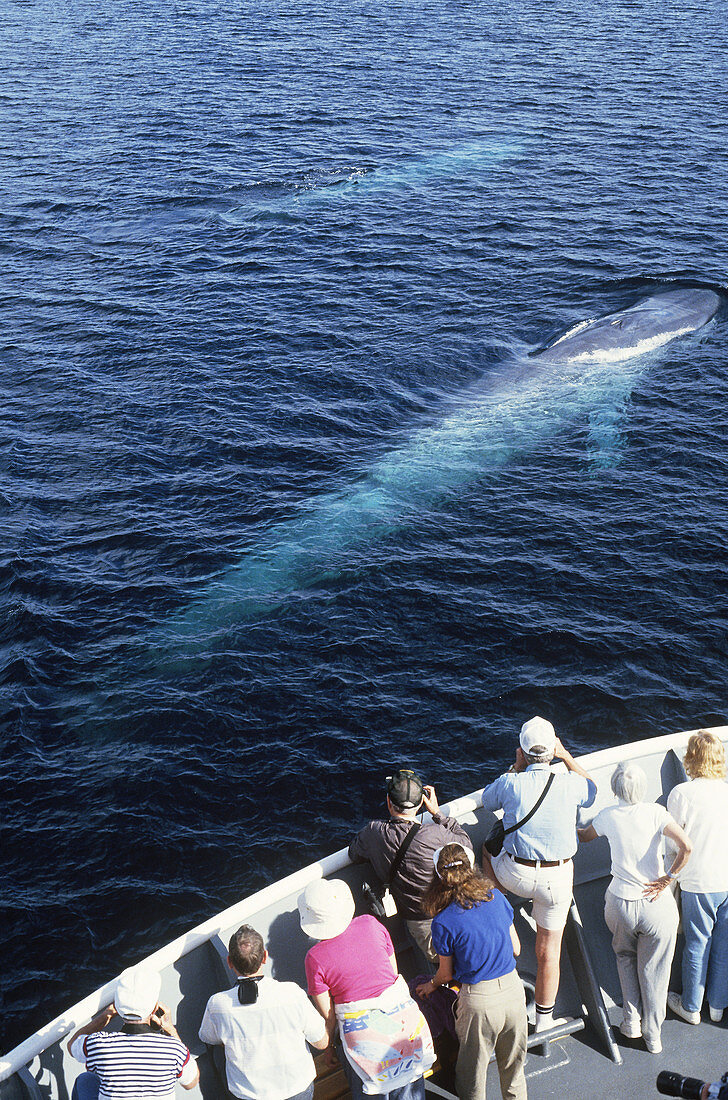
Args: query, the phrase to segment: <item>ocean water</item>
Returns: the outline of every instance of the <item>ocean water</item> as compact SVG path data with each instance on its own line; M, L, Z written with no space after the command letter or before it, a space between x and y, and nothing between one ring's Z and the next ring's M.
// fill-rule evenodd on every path
M447 3L443 0L286 4L173 0L0 0L0 274L0 456L3 746L2 1017L4 1050L151 949L274 878L341 847L363 819L381 810L384 776L400 762L416 765L444 800L483 785L511 761L519 724L539 712L576 752L725 720L728 330L725 310L709 328L621 369L570 380L546 372L524 402L529 352L574 324L679 286L728 287L728 33L723 6L646 0Z

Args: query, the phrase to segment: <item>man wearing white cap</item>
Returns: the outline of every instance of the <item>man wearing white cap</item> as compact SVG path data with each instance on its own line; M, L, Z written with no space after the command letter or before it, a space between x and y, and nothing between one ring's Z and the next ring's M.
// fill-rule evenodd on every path
M502 851L490 861L484 848L484 868L491 871L503 889L533 901L533 918L537 926L536 945L537 970L536 985L536 1031L544 1030L552 1025L554 1005L560 978L560 957L562 937L571 902L573 886L573 857L577 848L576 818L580 808L592 805L598 792L595 783L560 742L551 723L537 716L522 726L516 760L512 768L483 791L482 806L491 811L502 809L505 834ZM553 758L564 763L567 771L552 771L550 764ZM529 816L542 796L542 800L533 814Z
M159 973L141 965L124 970L118 979L113 1003L86 1026L78 1030L67 1044L72 1056L85 1064L87 1072L80 1075L74 1086L74 1100L168 1100L172 1100L176 1082L189 1091L199 1081L199 1070L187 1047L181 1040L171 1019L169 1009L160 1003L161 979ZM124 1021L120 1030L109 1032L102 1030L117 1015Z

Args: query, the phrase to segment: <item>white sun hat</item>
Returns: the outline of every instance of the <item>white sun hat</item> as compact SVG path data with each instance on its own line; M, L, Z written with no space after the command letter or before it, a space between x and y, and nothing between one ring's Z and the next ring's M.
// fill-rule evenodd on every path
M114 1002L118 1014L125 1020L134 1021L146 1020L154 1011L158 1003L161 987L161 977L158 972L144 965L140 965L124 970L117 981Z
M353 896L349 887L342 879L321 879L310 883L298 899L301 928L310 937L319 940L332 939L346 930L354 917L355 907Z

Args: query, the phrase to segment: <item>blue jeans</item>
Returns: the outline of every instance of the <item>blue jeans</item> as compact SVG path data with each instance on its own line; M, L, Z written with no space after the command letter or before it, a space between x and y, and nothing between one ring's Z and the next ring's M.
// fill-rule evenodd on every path
M424 1077L420 1078L410 1084L383 1093L367 1094L363 1092L362 1082L350 1064L342 1049L338 1047L337 1052L344 1069L350 1088L352 1100L369 1100L375 1096L384 1100L425 1100Z
M308 1088L298 1094L294 1097L289 1098L289 1100L313 1100L314 1090L314 1082L312 1081Z
M93 1072L86 1071L79 1074L74 1083L72 1091L72 1100L98 1100L100 1081L99 1077Z
M700 893L683 890L681 896L685 944L682 961L682 1006L689 1011L700 1011L705 991L710 1006L717 1009L725 1009L728 1005L728 892Z

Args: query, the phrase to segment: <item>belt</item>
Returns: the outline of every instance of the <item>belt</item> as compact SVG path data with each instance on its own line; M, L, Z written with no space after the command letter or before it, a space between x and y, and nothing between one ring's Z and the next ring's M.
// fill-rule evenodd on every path
M520 864L536 868L541 867L551 868L563 865L571 861L571 857L555 860L534 860L521 857L508 853L513 861Z

